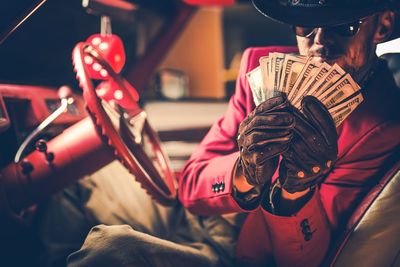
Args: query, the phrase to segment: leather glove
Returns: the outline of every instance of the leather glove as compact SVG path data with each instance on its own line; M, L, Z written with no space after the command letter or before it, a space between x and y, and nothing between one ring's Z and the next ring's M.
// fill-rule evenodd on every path
M304 115L297 110L296 108L292 107L295 118L296 124L292 141L288 150L283 153L283 160L281 160L279 181L282 187L290 193L302 191L321 183L326 174L327 174L336 160L338 151L337 140L338 138L335 125L333 120L325 106L313 96L307 96L303 98L301 105Z
M255 186L270 183L272 177L278 165L279 159L279 155L283 152L287 150L293 135L292 130L294 127L295 121L293 115L289 113L290 109L290 105L285 94L283 94L267 100L255 108L243 121L239 127L238 144L240 151L240 162L243 173L248 183Z

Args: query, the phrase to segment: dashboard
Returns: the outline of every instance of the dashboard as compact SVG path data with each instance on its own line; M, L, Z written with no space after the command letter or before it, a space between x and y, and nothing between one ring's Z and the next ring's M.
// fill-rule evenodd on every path
M10 162L21 144L28 135L44 120L60 106L60 100L57 92L57 88L25 85L0 84L0 168ZM69 126L81 120L87 116L84 102L81 96L77 94L73 94L74 102L68 106L67 111L62 114L41 134L40 138L48 140L56 136ZM33 151L33 145L29 150Z

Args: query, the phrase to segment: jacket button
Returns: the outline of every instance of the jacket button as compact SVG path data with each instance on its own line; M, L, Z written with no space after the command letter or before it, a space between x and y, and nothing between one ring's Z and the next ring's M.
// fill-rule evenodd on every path
M214 183L212 185L212 191L215 192L216 192L216 187Z
M304 240L306 241L310 241L312 237L312 233L310 232L304 235Z
M312 232L311 231L310 227L305 227L303 229L302 227L302 232L305 236L306 235L308 234Z
M300 224L301 228L302 228L302 232L304 236L304 240L307 241L311 240L312 236L312 233L310 228L308 219L304 219Z
M223 182L222 181L219 187L219 188L221 192L224 191L225 187L225 183Z
M311 240L312 236L312 234L311 230L309 226L302 228L302 232L304 236L304 240L307 241Z
M300 224L300 225L302 228L309 227L309 224L308 219L304 219Z

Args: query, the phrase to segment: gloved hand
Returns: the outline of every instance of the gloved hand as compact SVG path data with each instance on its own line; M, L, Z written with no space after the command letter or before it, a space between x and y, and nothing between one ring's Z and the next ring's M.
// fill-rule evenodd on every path
M270 182L278 164L280 154L287 150L293 135L292 130L294 127L295 121L293 115L289 113L290 105L287 99L286 95L282 94L265 101L255 108L243 121L239 127L238 144L240 151L240 162L243 173L248 183L252 185L263 185Z
M283 153L283 159L280 165L279 181L282 187L290 193L303 191L322 182L323 179L329 171L336 160L338 151L337 138L338 138L335 125L333 120L325 106L313 96L305 96L302 101L302 108L304 115L297 110L296 108L292 107L296 123L294 130L294 135L288 150Z

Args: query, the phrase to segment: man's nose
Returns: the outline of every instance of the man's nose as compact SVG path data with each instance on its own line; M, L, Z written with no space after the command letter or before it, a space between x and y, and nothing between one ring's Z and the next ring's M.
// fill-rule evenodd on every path
M317 28L316 30L315 28L314 43L320 45L324 45L331 44L333 41L331 33L325 28Z

